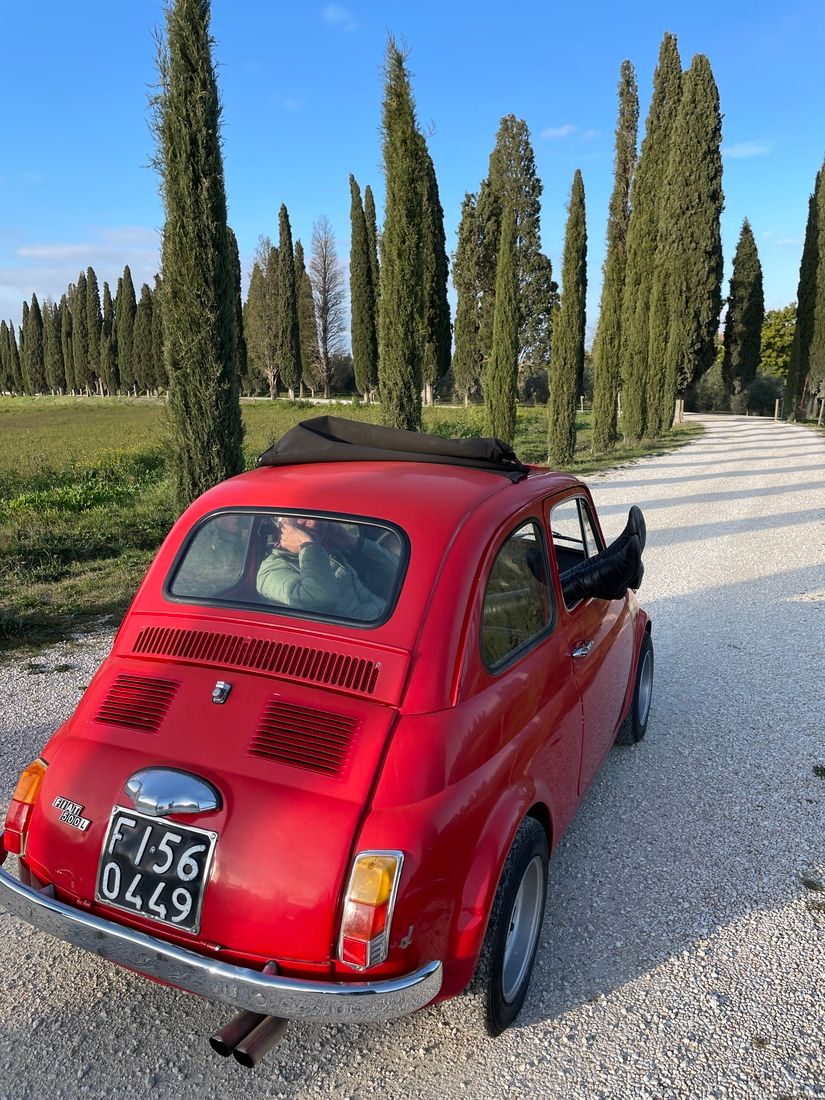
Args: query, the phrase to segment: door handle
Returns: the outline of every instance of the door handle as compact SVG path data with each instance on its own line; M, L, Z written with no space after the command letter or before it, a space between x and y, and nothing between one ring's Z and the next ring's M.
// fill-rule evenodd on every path
M572 657L577 658L586 657L592 650L594 643L591 639L578 644L572 651Z

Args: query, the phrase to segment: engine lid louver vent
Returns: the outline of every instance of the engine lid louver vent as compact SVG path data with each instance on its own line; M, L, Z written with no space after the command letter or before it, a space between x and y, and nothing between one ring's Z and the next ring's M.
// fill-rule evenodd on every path
M184 628L146 627L139 632L132 651L137 654L152 654L276 674L286 678L303 680L370 695L374 693L380 668L379 662L292 643L259 639L225 633Z
M149 732L157 732L179 687L179 682L163 679L119 674L110 688L95 718L99 721Z
M329 775L339 774L347 758L357 723L355 718L287 703L281 700L272 700L265 708L249 748L249 754Z

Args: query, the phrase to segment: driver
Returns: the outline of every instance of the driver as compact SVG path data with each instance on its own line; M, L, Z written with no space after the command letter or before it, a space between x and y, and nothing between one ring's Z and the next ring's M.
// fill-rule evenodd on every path
M297 609L350 619L375 620L383 614L398 565L397 557L373 541L362 539L353 525L311 517L284 515L276 518L277 544L264 559L258 571L256 583L257 590L265 599Z

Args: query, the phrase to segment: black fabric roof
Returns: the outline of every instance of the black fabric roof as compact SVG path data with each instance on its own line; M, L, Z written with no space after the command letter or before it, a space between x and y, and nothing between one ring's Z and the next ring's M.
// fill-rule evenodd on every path
M519 462L510 446L495 438L451 439L433 435L408 431L332 416L320 416L300 422L258 458L257 466L281 466L312 463L349 461L409 461L461 466L503 474L516 482L528 473L528 467Z

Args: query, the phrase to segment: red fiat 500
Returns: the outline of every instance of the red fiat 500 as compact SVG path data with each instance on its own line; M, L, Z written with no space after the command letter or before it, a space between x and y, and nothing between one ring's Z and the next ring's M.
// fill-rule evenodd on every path
M79 705L21 776L8 810L0 853L18 855L19 878L0 870L0 901L9 911L54 935L146 975L240 1010L212 1043L221 1052L253 1065L290 1019L383 1020L473 988L479 993L489 1031L496 1035L518 1015L529 985L545 903L548 855L564 832L613 742L635 742L645 734L654 672L649 622L633 594L641 579L645 521L634 507L621 538L606 546L588 488L573 477L522 465L495 440L450 441L320 418L293 429L253 470L212 488L187 510L160 549L103 663Z

